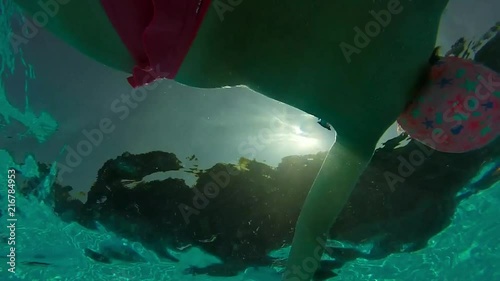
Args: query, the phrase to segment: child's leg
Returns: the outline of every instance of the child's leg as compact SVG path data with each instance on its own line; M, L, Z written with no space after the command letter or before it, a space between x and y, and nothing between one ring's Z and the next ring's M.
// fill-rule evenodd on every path
M370 161L377 141L365 142L358 147L348 146L354 142L337 138L336 142L330 150L317 176L302 208L295 230L292 249L287 264L287 270L284 275L284 280L288 281L311 280L318 267L325 245L326 235L347 202L354 187L359 177Z
M116 69L130 73L135 63L128 51L113 27L101 5L100 0L67 0L63 1L49 0L12 0L17 4L31 16L35 16L42 13L48 16L48 21L45 27L58 37L71 45L83 53L106 65Z

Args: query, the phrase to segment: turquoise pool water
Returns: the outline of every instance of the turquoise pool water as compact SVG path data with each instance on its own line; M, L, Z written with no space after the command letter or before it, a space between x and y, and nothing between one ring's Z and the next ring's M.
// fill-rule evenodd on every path
M32 103L38 96L48 95L40 92L42 87L53 89L61 95L76 88L85 88L88 81L75 79L79 84L70 90L64 88L68 83L58 83L55 78L65 70L49 75L43 71L36 76L38 67L46 71L52 66L32 64L26 57L22 48L17 51L13 47L12 26L19 25L18 11L7 1L2 0L0 22L0 53L1 57L0 106L0 176L1 222L0 235L3 239L0 258L0 280L131 280L187 280L270 281L279 280L277 272L282 269L278 263L273 267L252 267L233 277L215 277L186 275L183 270L194 265L201 266L219 262L216 258L195 247L183 252L173 253L180 261L176 263L160 259L156 254L140 243L126 240L102 226L95 230L90 230L75 222L66 222L54 212L53 202L44 199L49 198L58 180L56 162L45 154L42 150L58 150L58 143L76 143L77 141L65 139L55 141L54 135L61 129L72 133L71 126L81 124L64 121L58 112L52 111L41 101ZM424 249L408 253L394 253L380 260L368 260L360 258L345 264L331 280L465 280L500 281L500 226L498 206L500 206L500 184L493 182L490 187L460 202L452 217L451 224L438 234L432 237ZM114 262L110 264L96 262L84 255L84 248L97 249L101 243L125 245L143 257L142 262ZM322 143L315 139L332 137L321 133L310 137L315 131L303 125L293 133L293 146L302 145L297 154L306 154L324 149L328 142ZM15 273L9 272L8 256L11 251L8 237L14 235L7 226L14 221L8 221L8 190L13 188L18 191L15 195L16 218L15 239ZM77 176L78 172L70 173L68 179L76 190L73 195L81 199L77 193L89 191L79 187L91 185L95 179L96 169L91 166L91 177L82 172L83 176ZM462 187L465 191L477 181L498 173L499 159L490 159L489 164L484 166ZM20 190L26 180L43 177L30 195L22 196ZM8 170L13 168L22 175L13 187L9 188ZM220 161L231 159L220 148L212 157ZM84 103L95 115L106 114L103 108ZM49 172L41 173L36 165L37 160L49 165ZM289 246L272 252L274 256L285 257L289 250ZM213 126L223 132L215 121L204 120L201 126ZM13 141L18 141L26 148L13 151ZM96 167L100 167L109 157L96 160ZM38 46L46 46L47 42L33 39ZM132 137L134 133L124 134L122 138ZM101 148L95 150L97 155L103 153ZM38 57L34 57L37 62L45 61ZM264 149L256 154L270 152ZM276 155L275 159L281 159L281 155ZM208 167L212 163L202 163ZM135 144L143 142L140 138ZM309 137L303 136L310 131ZM394 131L389 137L396 136ZM63 107L67 104L61 101Z
M98 232L90 231L75 223L65 223L55 215L50 207L33 199L17 197L17 206L22 212L18 217L16 233L17 249L17 266L15 275L7 271L5 251L2 258L4 261L0 272L1 280L214 280L244 281L259 280L278 280L270 268L250 269L237 277L217 278L213 277L184 275L182 271L190 265L199 265L217 262L215 258L207 255L196 248L180 255L180 263L161 262L154 254L137 243L131 244L135 250L146 258L147 262L134 264L118 263L109 265L96 263L83 255L83 248L95 248L103 241L120 239L104 229ZM500 262L499 248L500 242L500 224L498 220L498 207L500 203L500 185L496 185L461 203L450 226L430 240L428 247L415 253L394 254L385 259L377 261L359 260L349 263L343 267L339 276L330 280L491 280L498 280L500 273L498 266ZM53 264L50 266L27 266L22 262L37 260ZM5 226L0 233L3 237L7 234ZM285 254L289 249L283 249ZM4 185L1 192L5 192Z

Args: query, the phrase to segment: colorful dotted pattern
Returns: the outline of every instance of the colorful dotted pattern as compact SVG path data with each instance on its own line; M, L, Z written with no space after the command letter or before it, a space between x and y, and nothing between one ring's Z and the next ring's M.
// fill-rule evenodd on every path
M400 126L413 138L439 151L454 153L461 153L481 148L496 139L500 130L500 75L494 71L482 65L469 60L453 57L445 57L432 67L428 85L423 86L423 91L418 97L397 120Z

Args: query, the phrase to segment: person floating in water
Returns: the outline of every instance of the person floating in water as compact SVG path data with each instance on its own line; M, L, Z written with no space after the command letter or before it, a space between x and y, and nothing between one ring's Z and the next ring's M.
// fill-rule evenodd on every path
M52 11L54 15L46 22L46 28L85 54L108 66L132 74L128 80L132 87L140 87L161 78L168 78L190 87L209 88L245 86L257 92L321 118L335 129L337 137L320 170L306 199L296 226L291 250L283 281L310 280L318 268L328 231L345 205L359 177L371 159L377 142L384 132L408 108L416 109L419 105L411 104L418 88L423 90L422 80L429 72L428 55L434 50L440 18L449 0L336 0L332 1L202 0L51 0L45 1L15 0L36 21L41 11ZM445 125L434 131L438 124L436 119L411 119L425 117L423 109L401 119L402 127L410 133L420 136L420 125L427 126L428 137L446 134L446 129L457 127ZM489 113L472 121L481 123L498 117L498 98L491 106ZM426 99L426 103L445 102L434 107L452 106L441 99ZM479 134L470 123L467 134ZM448 87L453 81L443 81L442 88ZM493 136L497 135L498 127L492 128ZM482 108L485 101L480 101L476 108ZM476 73L488 74L487 70L481 69ZM478 147L474 143L461 149ZM453 136L453 140L461 140L458 134ZM485 129L480 123L477 128Z

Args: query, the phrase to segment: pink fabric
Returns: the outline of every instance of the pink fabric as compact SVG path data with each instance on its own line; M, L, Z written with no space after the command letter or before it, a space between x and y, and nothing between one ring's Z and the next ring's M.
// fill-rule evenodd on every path
M115 29L133 57L137 64L131 71L132 76L127 79L134 88L150 83L159 78L165 78L174 79L183 61L189 50L212 0L101 0L102 5Z
M425 87L418 97L398 119L399 125L413 138L439 151L454 153L465 152L481 148L495 140L498 136L500 129L500 75L494 71L482 65L469 60L453 57L446 57L434 65L431 71L430 84Z

